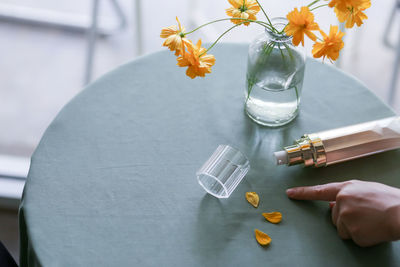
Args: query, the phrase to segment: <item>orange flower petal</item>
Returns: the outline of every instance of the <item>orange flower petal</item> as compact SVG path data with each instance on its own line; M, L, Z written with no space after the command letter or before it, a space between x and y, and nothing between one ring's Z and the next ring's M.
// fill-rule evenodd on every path
M340 51L344 46L342 39L344 35L344 33L343 33L338 30L338 26L331 26L329 36L327 36L322 30L321 33L324 37L324 41L322 42L316 42L313 46L312 52L313 56L313 57L318 58L323 57L323 58L327 57L331 60L337 60L339 56Z
M257 242L261 245L266 246L264 245L269 245L271 243L272 239L265 233L257 229L255 229L255 235Z
M186 75L193 79L198 76L205 77L205 73L211 73L211 68L215 62L215 56L206 54L206 49L200 46L202 45L201 38L195 46L190 40L184 44L187 49L187 52L180 55L177 59L177 65L181 67L189 67L186 71Z
M316 36L311 32L319 29L318 24L314 22L314 16L312 12L308 8L303 6L300 11L296 8L292 11L287 14L287 18L289 22L285 29L285 33L289 36L293 36L293 44L297 47L301 42L304 47L304 35L307 35L311 40L316 41Z
M256 208L258 207L259 203L259 197L257 193L255 192L246 192L245 196L247 201Z
M337 17L340 22L345 22L345 28L352 28L356 23L358 27L363 24L363 20L369 18L362 12L371 6L371 0L332 0L329 4L330 7L333 7Z
M258 1L252 0L228 0L228 1L232 6L226 9L226 14L231 17L236 18L248 19L252 20L256 20L256 16L255 15L260 11L260 7L257 2ZM251 23L244 20L234 19L235 20L231 20L231 22L237 25L239 24L243 24L247 26Z
M282 218L282 214L279 212L271 212L269 213L262 213L262 214L266 220L272 223L276 224L280 222L281 222Z

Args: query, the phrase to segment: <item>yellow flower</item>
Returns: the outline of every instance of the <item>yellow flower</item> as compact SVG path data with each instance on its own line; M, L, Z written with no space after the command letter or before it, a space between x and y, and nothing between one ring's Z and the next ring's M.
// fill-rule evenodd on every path
M228 0L229 2L232 6L227 9L226 10L226 14L234 18L239 18L231 20L234 24L238 24L242 23L247 26L251 23L249 22L245 22L238 19L244 19L255 20L257 19L255 15L260 11L260 7L256 1L254 0Z
M319 29L318 24L314 20L314 15L310 11L308 7L301 7L300 11L296 8L287 15L287 18L289 22L285 29L285 33L289 36L293 36L293 45L298 46L301 42L304 47L304 35L307 35L311 40L316 41L316 35L311 32Z
M211 73L211 68L215 62L215 56L206 54L206 49L201 46L201 40L199 40L196 45L189 42L185 44L188 51L179 57L177 58L178 66L183 67L188 67L187 72L186 70L186 75L193 79L198 76L204 77L206 73Z
M371 6L371 0L332 0L329 4L330 7L334 7L334 10L340 22L346 22L345 27L348 28L352 28L356 23L358 27L363 24L363 20L368 19L367 15L362 12Z
M339 52L344 46L342 39L345 34L342 32L338 31L338 26L332 26L331 24L329 36L325 34L322 30L320 31L324 38L323 42L316 42L313 46L312 53L314 57L314 58L327 57L332 60L337 60L339 56Z
M175 55L177 56L184 53L185 52L184 48L184 44L190 41L185 37L185 29L180 23L178 19L178 17L176 17L176 19L178 23L178 27L175 25L164 28L162 28L160 36L162 38L166 38L166 39L162 45L168 47L171 51L175 51Z

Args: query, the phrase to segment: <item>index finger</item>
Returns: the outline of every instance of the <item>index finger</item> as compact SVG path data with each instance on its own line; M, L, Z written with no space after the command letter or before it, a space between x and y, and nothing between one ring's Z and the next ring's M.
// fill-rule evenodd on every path
M288 189L286 192L289 198L300 200L315 200L334 201L336 200L336 196L339 192L347 183L332 183L320 185L313 186L299 187Z

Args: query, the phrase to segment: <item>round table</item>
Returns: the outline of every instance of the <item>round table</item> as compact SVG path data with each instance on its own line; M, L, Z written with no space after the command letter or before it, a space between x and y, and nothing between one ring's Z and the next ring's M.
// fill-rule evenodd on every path
M398 242L387 243L370 248L360 248L351 241L341 240L331 222L328 204L324 202L294 201L286 197L285 188L353 179L377 181L400 187L399 166L400 151L393 151L324 168L312 168L275 166L272 154L303 134L391 116L393 112L358 81L331 66L309 59L307 63L300 116L286 127L273 129L259 126L251 121L243 110L247 45L220 44L212 51L217 60L212 73L205 78L190 79L184 75L185 70L177 67L174 55L168 50L140 58L120 67L99 79L84 90L63 109L48 128L33 156L20 210L21 238L21 266L240 266L387 266L400 264L400 246ZM219 144L229 144L239 149L250 158L251 170L229 199L221 200L206 194L196 181L195 173ZM279 210L283 215L283 221L276 225L266 222L260 213ZM262 247L255 241L254 232L256 228L269 234L273 242L267 247ZM257 191L261 198L259 207L255 210L245 199L246 191Z

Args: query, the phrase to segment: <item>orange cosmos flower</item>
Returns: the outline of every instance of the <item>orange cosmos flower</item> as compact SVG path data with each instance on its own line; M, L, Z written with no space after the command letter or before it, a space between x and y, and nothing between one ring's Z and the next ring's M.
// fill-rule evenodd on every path
M310 11L308 7L301 7L300 12L296 7L292 12L288 13L287 18L289 22L285 29L285 33L289 36L293 36L293 45L298 46L301 42L304 47L304 35L307 35L311 40L316 41L316 35L311 32L319 29L318 24L314 20L314 15Z
M186 70L186 75L193 79L198 76L204 77L206 73L211 73L211 68L215 63L215 57L212 55L207 55L205 48L201 47L201 40L199 40L196 45L195 45L190 42L185 44L188 51L184 54L177 58L178 66L183 67L188 67L187 72Z
M366 8L359 9L354 7L349 7L343 8L335 7L335 9L334 9L339 21L342 22L346 22L345 27L348 28L352 28L356 23L358 27L362 25L364 20L368 18L368 16L364 13L363 12ZM368 8L370 6L370 2L369 4Z
M329 4L330 7L334 7L334 10L340 22L346 22L345 27L348 28L352 28L356 23L359 27L363 24L363 20L368 19L367 15L362 12L371 6L371 0L332 0Z
M189 42L189 41L185 36L185 29L180 23L178 19L178 17L176 17L176 19L178 23L178 27L175 25L164 28L162 28L160 36L162 38L166 38L165 42L162 45L168 47L171 51L175 51L175 55L177 56L184 53L185 52L184 48L184 44Z
M341 7L339 8L347 7L351 6L358 9L365 9L369 8L371 4L370 0L331 0L329 4L328 3L329 7Z
M234 18L239 18L244 19L255 20L257 19L255 15L260 11L260 7L256 1L254 0L228 0L229 2L232 6L227 9L226 10L226 14ZM245 22L241 20L237 19L233 20L231 20L234 24L238 24L242 23L247 26L251 23L249 22Z
M331 0L329 4L328 4L331 8L336 6L339 5L344 6L351 5L353 0Z
M332 60L337 60L339 56L339 52L344 46L342 39L345 34L342 32L338 31L338 26L332 26L331 24L329 36L326 35L322 30L320 31L324 38L323 42L316 42L313 46L312 53L314 57L314 58L327 57Z

